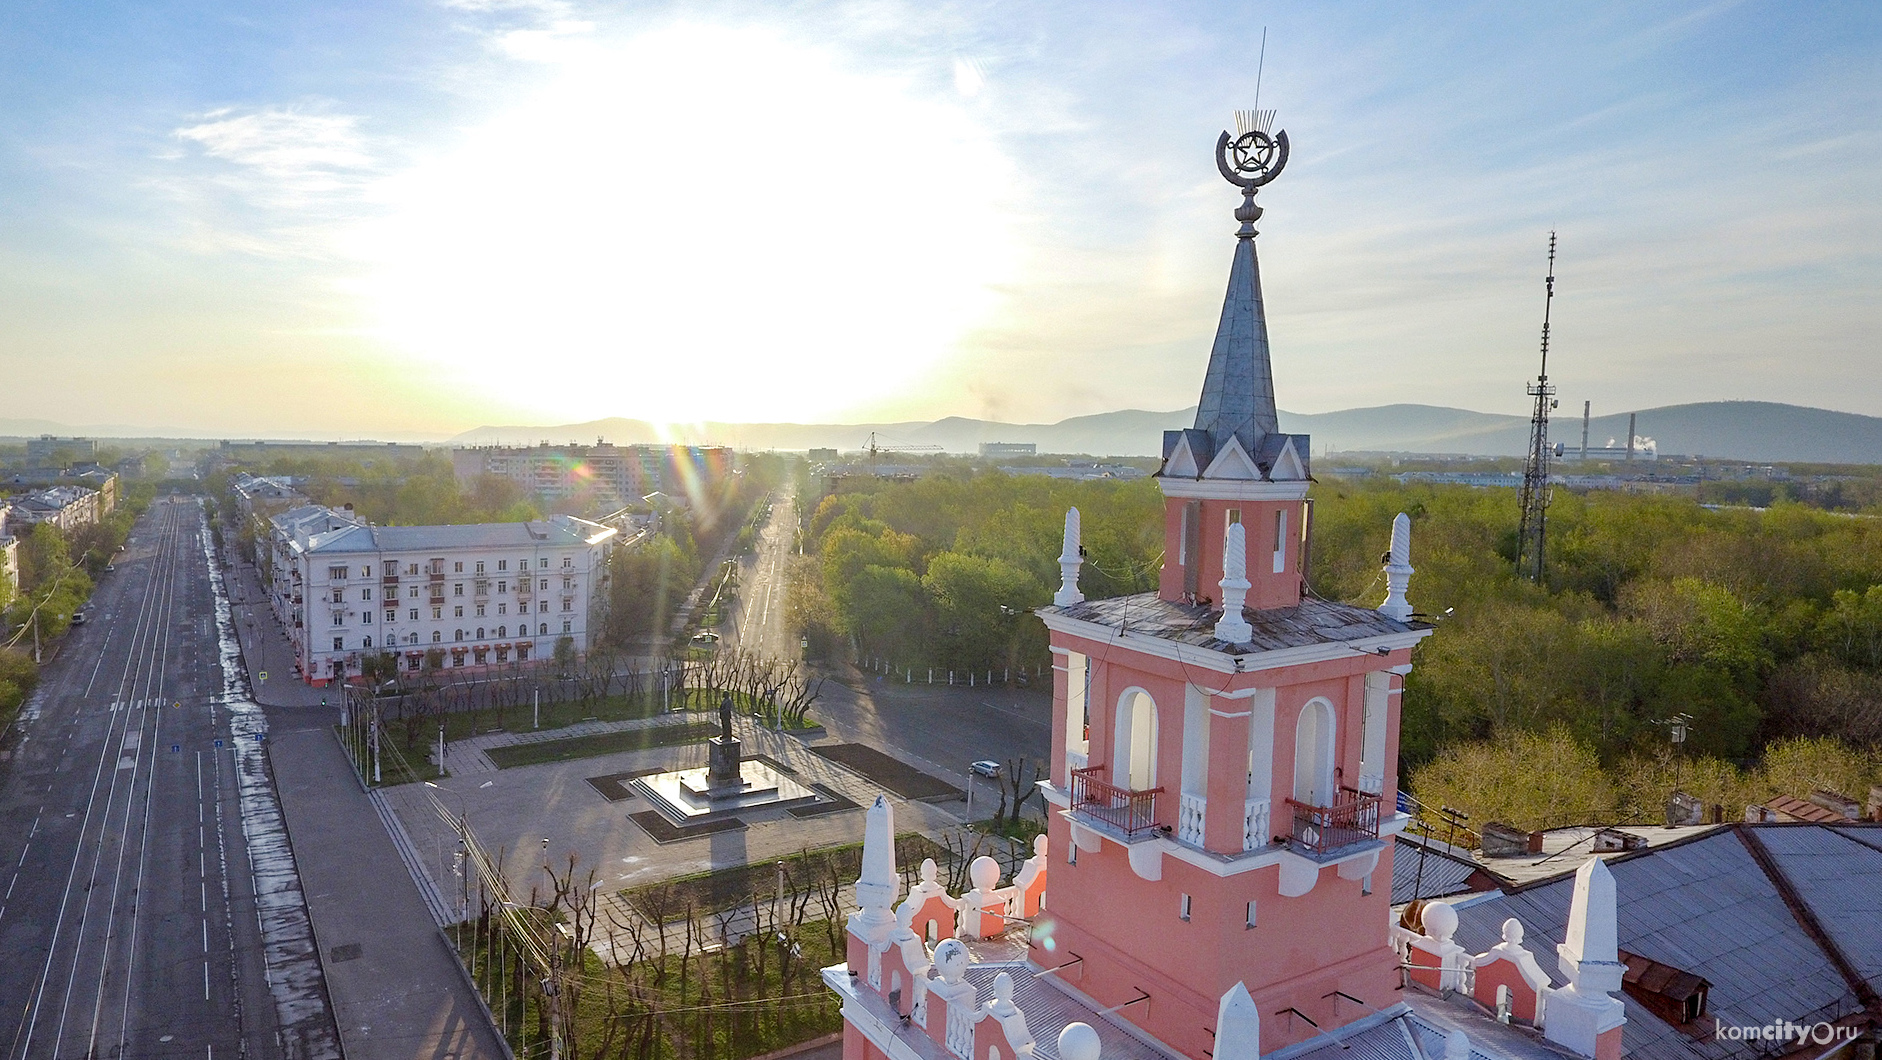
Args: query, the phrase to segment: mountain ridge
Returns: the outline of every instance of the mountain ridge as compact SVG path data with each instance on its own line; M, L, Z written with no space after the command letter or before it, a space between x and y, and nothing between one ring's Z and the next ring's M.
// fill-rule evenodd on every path
M1044 453L1150 457L1159 456L1162 431L1192 425L1195 407L1165 411L1129 409L1071 417L1052 423L1010 423L966 417L836 424L711 422L691 425L665 425L619 417L549 426L485 425L430 444L475 445L579 442L721 444L753 449L805 450L812 448L861 449L872 432L889 452L898 446L936 446L949 452L973 453L982 442L1032 442ZM1655 440L1661 454L1699 455L1741 461L1882 464L1882 417L1764 401L1713 401L1654 407L1636 411L1638 435ZM1527 449L1528 417L1430 405L1405 403L1308 414L1279 411L1281 430L1312 435L1315 459L1324 462L1352 451L1520 457ZM45 433L135 439L210 439L239 436L115 426L74 426L45 419L0 419L0 437L30 437ZM1594 417L1589 424L1589 445L1624 442L1629 412ZM1556 416L1551 437L1570 451L1580 446L1582 425L1578 416ZM426 441L405 432L379 440Z
M930 421L895 421L851 424L713 423L659 427L646 421L614 418L551 427L485 426L449 439L455 445L526 444L605 438L618 444L670 441L688 444L726 444L747 448L860 450L872 432L884 447L933 445L950 452L973 453L982 442L1032 442L1043 453L1137 456L1160 456L1161 431L1191 426L1196 407L1167 411L1132 409L1073 417L1050 424L1018 424L956 416ZM1742 460L1830 463L1882 463L1882 417L1759 401L1715 401L1635 410L1637 436L1654 439L1660 453ZM1312 435L1317 460L1349 451L1520 457L1528 449L1528 417L1420 404L1403 403L1314 414L1279 412L1281 430ZM1625 444L1629 412L1592 417L1588 445ZM1551 438L1570 450L1580 448L1581 417L1557 417L1552 420Z

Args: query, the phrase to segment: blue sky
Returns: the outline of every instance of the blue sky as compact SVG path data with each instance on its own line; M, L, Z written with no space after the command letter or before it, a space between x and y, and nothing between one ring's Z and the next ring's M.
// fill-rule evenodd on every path
M1288 171L1263 193L1262 256L1282 406L1304 412L1407 401L1519 413L1534 360L1547 230L1561 231L1553 370L1566 408L1586 398L1606 412L1693 400L1761 398L1882 415L1875 351L1882 262L1882 9L1873 4L1451 4L833 3L589 5L572 0L328 3L12 3L0 8L0 370L8 417L223 433L442 437L485 422L562 423L615 414L663 420L843 420L964 415L1027 421L1194 402L1226 274L1236 199L1209 156L1233 109L1253 105L1262 27L1269 35L1260 93L1295 145Z

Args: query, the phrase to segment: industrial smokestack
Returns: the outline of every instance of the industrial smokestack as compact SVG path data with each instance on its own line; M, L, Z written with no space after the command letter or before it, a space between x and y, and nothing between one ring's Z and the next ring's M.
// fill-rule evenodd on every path
M1580 458L1584 463L1587 459L1587 454L1591 412L1591 401L1585 399L1584 406L1584 418L1581 442Z
M1630 413L1628 433L1626 448L1626 460L1630 462L1634 459L1636 430L1636 413Z

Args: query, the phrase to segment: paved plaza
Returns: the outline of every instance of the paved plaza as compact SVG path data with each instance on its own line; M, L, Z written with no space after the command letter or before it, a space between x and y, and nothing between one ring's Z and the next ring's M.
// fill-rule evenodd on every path
M451 913L462 900L454 816L461 813L485 850L503 853L505 876L518 896L546 883L545 862L565 872L571 852L576 855L578 876L593 870L606 892L706 870L775 859L804 849L860 841L863 813L856 808L800 819L781 809L741 813L745 827L662 844L628 816L653 807L638 793L611 802L588 779L641 771L692 768L706 765L706 745L649 749L504 770L492 768L482 751L505 742L572 735L570 728L536 734L488 734L447 746L447 764L456 774L431 787L410 784L381 790L379 800L390 810L408 852L443 913ZM812 752L800 739L756 727L748 718L736 718L734 724L747 756L763 756L795 772L791 778L807 786L821 784L862 807L884 791L858 774ZM896 808L898 830L932 833L959 822L959 801L948 807L890 797ZM643 723L631 723L590 723L597 733Z

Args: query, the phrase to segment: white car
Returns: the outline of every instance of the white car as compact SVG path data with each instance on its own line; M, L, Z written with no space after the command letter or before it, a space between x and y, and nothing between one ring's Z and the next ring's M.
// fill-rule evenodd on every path
M1002 774L1002 768L999 762L991 760L982 760L973 762L970 768L975 775L998 779Z

